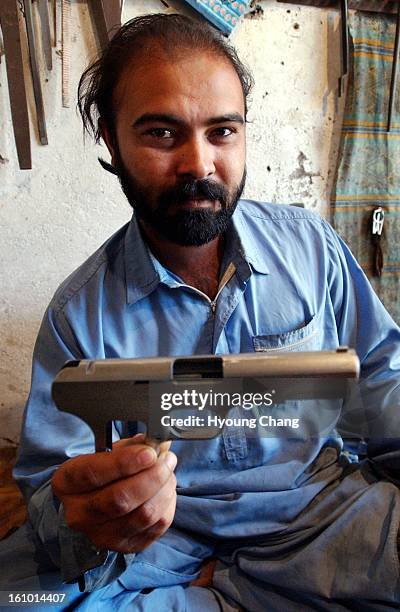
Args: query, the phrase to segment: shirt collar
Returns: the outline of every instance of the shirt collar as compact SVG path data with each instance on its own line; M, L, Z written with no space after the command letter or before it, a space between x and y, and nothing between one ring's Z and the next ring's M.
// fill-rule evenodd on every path
M127 303L132 304L147 296L157 287L159 283L171 280L171 276L165 268L159 263L151 252L143 238L137 222L135 214L133 215L125 237L125 271L127 298ZM227 232L229 251L228 257L234 262L238 273L244 273L238 257L246 262L256 271L263 274L268 274L269 270L266 263L266 255L259 250L252 230L243 213L241 200L238 205L232 219L232 223ZM244 275L248 277L248 273Z
M143 238L139 228L135 214L133 215L125 237L124 253L126 286L127 296L127 303L132 304L145 297L153 291L161 281L160 269L156 269L149 249Z
M257 226L257 221L249 217L246 210L246 200L240 200L233 216L233 225L234 231L233 240L237 243L237 248L244 259L251 265L253 269L262 274L269 274L269 269L267 264L268 254L267 249L260 250L260 239L256 239L260 236L260 232Z

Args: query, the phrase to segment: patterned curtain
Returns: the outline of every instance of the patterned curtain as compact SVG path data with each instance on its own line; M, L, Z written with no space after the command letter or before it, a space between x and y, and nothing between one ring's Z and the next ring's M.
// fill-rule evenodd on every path
M386 132L395 31L395 16L357 12L350 15L351 49L352 63L348 86L343 125L340 156L336 182L331 202L332 224L351 248L379 296L395 320L400 324L400 92L398 87L390 134ZM379 207L383 208L385 217L382 236L380 242L383 254L383 265L381 277L375 275L375 248L371 232L373 211Z

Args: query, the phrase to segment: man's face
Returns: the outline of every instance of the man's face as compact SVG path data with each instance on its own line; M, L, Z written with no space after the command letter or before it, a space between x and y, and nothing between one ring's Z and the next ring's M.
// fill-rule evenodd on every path
M245 168L245 147L244 100L240 81L229 61L208 53L189 52L182 58L168 56L160 50L149 57L136 58L122 75L114 95L116 145L111 145L112 161L118 173L124 191L141 222L163 238L182 245L198 245L206 243L225 231L244 186Z

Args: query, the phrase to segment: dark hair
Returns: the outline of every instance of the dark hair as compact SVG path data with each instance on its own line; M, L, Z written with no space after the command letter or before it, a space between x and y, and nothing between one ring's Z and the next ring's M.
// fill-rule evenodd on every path
M131 19L120 28L103 51L99 59L85 70L80 80L78 88L78 108L82 118L84 129L93 136L98 143L101 135L98 120L102 119L114 135L114 116L112 104L113 92L128 61L136 54L148 49L150 42L158 42L164 51L169 52L188 49L197 51L206 50L226 58L236 71L241 84L247 113L247 99L253 84L253 76L240 60L233 46L215 29L202 22L198 22L179 14L151 14Z

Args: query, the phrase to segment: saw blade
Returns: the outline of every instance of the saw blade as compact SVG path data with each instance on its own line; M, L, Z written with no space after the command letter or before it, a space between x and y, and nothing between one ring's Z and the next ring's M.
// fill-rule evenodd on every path
M70 107L70 70L71 48L71 0L62 0L61 7L62 13L61 17L62 35L62 106L66 108Z

